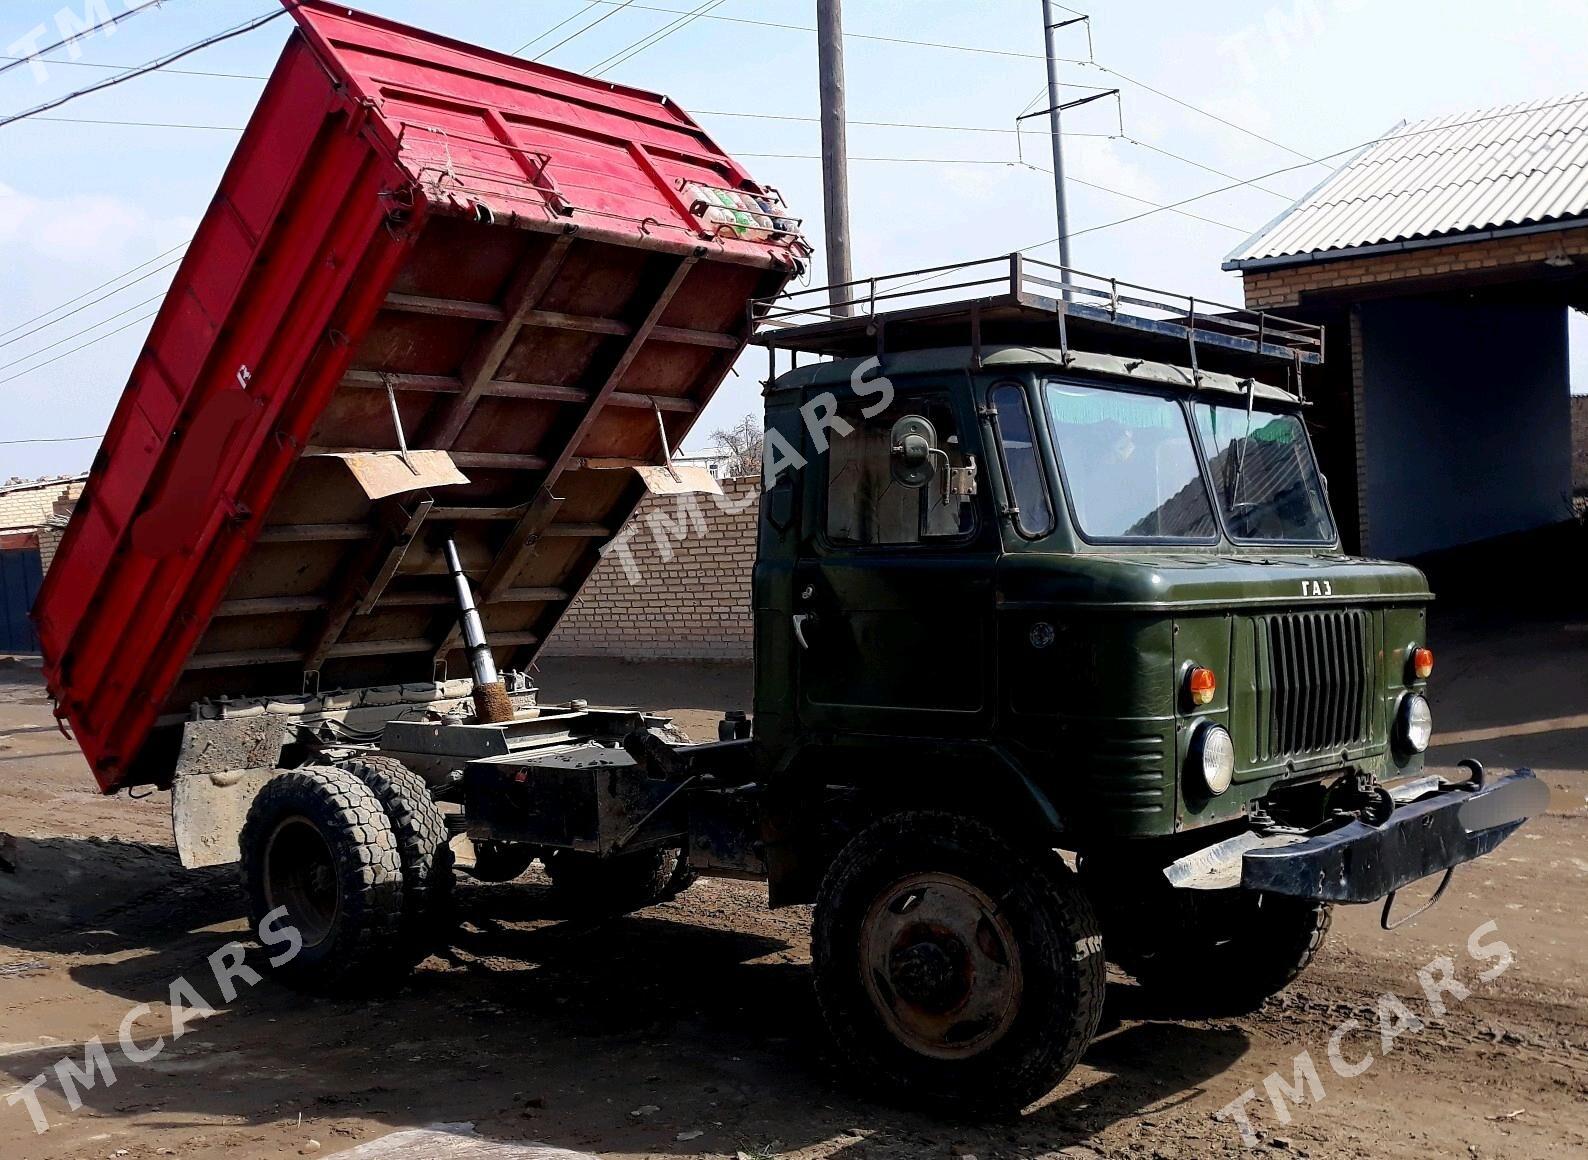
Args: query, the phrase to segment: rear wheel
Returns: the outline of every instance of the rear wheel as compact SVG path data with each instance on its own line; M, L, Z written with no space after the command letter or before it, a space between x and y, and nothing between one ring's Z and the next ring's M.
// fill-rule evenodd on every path
M283 982L306 989L335 991L391 975L403 918L402 866L395 835L379 799L357 776L340 769L308 769L283 772L265 784L251 806L240 837L243 881L255 930L262 930L273 911L284 910L269 929L296 928L302 948L274 969Z
M966 1114L1016 1112L1049 1091L1075 1066L1097 1029L1105 993L1100 931L1088 901L1058 856L1039 847L1023 849L980 821L945 813L912 811L885 818L856 835L840 853L822 882L812 934L813 968L819 1004L841 1061L858 1081L895 1100Z
M414 963L420 961L445 940L452 912L453 859L445 818L432 800L425 780L396 759L378 754L366 754L340 762L337 766L359 778L379 799L397 841L404 886L401 952Z
M685 891L696 880L683 851L675 846L603 858L597 855L567 850L548 851L542 858L557 903L571 913L591 915L623 914L668 900Z
M1083 880L1091 890L1103 920L1106 954L1157 999L1189 1013L1236 1014L1251 1011L1295 980L1314 959L1330 927L1332 914L1328 903L1234 889L1199 891L1173 888L1154 867L1113 867L1089 857L1082 862Z

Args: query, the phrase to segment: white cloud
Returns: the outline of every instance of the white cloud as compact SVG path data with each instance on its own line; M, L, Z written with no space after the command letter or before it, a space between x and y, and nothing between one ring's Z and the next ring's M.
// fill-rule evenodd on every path
M157 218L138 205L113 195L88 193L39 198L0 182L0 242L14 254L31 255L53 262L102 268L124 260L134 264L188 236L195 223L187 217Z

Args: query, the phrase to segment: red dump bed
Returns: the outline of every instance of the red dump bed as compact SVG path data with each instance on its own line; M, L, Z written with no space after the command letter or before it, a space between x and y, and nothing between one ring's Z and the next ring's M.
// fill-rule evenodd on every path
M169 779L182 720L194 700L432 680L439 667L466 676L439 543L455 537L502 664L527 663L644 491L636 466L662 462L661 423L675 448L746 343L750 299L780 291L805 251L786 218L756 215L776 202L667 98L576 76L312 0L294 8L297 24L134 367L71 525L34 608L50 688L105 790ZM392 397L410 449L445 451L465 481L384 495L368 481L409 466L355 456L399 447Z

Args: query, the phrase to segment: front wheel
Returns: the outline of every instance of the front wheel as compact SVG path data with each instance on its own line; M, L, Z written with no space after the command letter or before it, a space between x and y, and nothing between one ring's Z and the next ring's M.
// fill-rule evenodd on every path
M1014 1113L1047 1093L1074 1067L1096 1032L1104 999L1105 971L1099 926L1087 898L1057 855L1036 845L1025 849L980 821L944 812L892 814L859 833L843 848L824 878L815 910L811 949L817 998L840 1060L857 1080L891 1099L958 1114Z
M1173 888L1155 867L1111 866L1090 856L1082 861L1082 880L1091 888L1104 923L1106 953L1158 1001L1186 1014L1238 1014L1250 1012L1294 981L1314 959L1330 928L1332 913L1329 903L1235 889L1203 891Z

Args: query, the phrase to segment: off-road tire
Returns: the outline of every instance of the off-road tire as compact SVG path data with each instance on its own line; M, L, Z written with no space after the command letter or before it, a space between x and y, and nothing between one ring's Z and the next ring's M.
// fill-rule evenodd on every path
M521 844L482 839L471 843L475 854L475 861L468 873L477 880L490 883L506 883L521 877L528 869L535 859L537 852L535 847Z
M980 821L947 812L913 811L888 816L858 833L843 847L823 879L815 909L811 949L816 995L840 1064L858 1084L891 1101L916 1105L940 1114L983 1116L1016 1113L1054 1088L1080 1059L1098 1028L1106 987L1099 923L1074 876L1057 855L1035 843L1021 844ZM995 903L999 920L1008 923L1022 979L1006 1029L986 1046L958 1059L934 1056L893 1031L862 972L862 925L889 891L917 874L951 875L970 884Z
M1330 928L1333 910L1328 903L1234 889L1211 891L1176 890L1152 867L1107 870L1095 857L1082 861L1082 880L1092 892L1104 925L1105 955L1133 977L1153 999L1171 1012L1192 1015L1231 1015L1252 1012L1295 980L1314 959Z
M284 771L266 783L252 804L240 835L242 878L254 931L263 932L267 916L291 896L282 879L309 864L294 865L293 851L306 845L321 849L308 834L317 834L326 856L322 877L326 890L334 890L335 899L321 933L291 912L268 928L278 933L288 926L297 927L303 944L295 954L272 967L278 979L302 990L336 993L390 980L404 916L402 866L396 838L377 795L354 774L333 767ZM270 940L269 947L279 955L288 948Z
M607 858L575 851L559 850L546 853L542 858L556 905L567 914L579 916L620 915L672 899L692 885L696 878L680 848L655 848Z
M434 802L424 779L395 758L377 754L364 754L338 762L338 767L358 777L379 799L396 839L403 876L403 913L399 952L411 963L420 962L445 941L453 917L453 857L445 818Z

